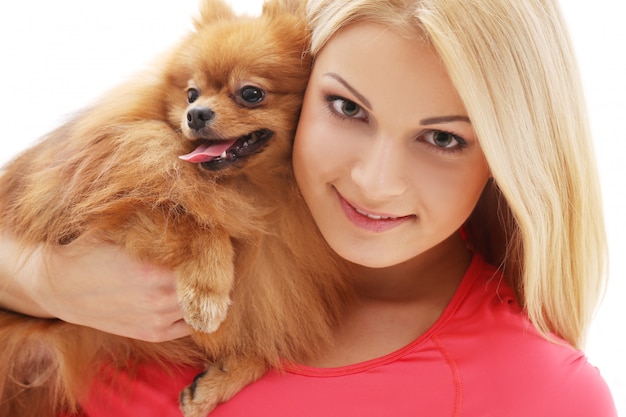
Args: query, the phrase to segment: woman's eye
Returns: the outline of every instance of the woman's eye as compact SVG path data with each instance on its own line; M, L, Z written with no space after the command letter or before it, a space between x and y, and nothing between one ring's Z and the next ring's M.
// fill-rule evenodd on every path
M194 102L199 98L200 94L200 93L197 89L193 88L189 88L187 92L187 100L189 104L193 103Z
M356 103L350 100L342 98L334 98L331 103L333 110L339 114L351 118L365 118L365 111Z
M462 148L466 146L466 142L458 136L448 132L442 131L434 130L426 133L422 135L423 140L432 145L438 148L448 150L453 150L458 148Z

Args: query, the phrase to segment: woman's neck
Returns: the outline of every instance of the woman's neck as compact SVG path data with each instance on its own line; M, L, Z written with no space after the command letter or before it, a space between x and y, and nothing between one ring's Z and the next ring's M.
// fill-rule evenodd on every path
M366 361L383 356L406 346L429 329L441 315L456 291L471 261L471 254L462 239L455 235L427 252L409 261L392 267L374 269L355 266L353 279L356 287L356 296L346 309L339 325L334 329L334 345L307 364L324 368L345 366Z
M404 302L432 297L440 293L452 295L470 263L472 255L459 234L454 234L436 246L412 259L400 264L383 268L371 268L355 265L353 271L353 281L358 299L365 300L393 301Z

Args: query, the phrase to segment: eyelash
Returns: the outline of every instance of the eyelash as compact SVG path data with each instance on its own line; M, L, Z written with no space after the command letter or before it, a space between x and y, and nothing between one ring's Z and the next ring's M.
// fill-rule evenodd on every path
M468 147L467 141L461 137L451 132L444 130L427 130L420 133L416 138L427 144L436 151L441 153L448 154L459 152ZM327 109L330 115L341 120L356 121L367 121L367 114L361 106L353 101L337 95L329 94L324 97L327 104ZM441 147L430 141L423 138L428 135L439 135L443 134L451 136L451 139L456 142L456 145L451 147ZM347 115L336 108L337 101L343 104L351 104L357 107L357 114L363 111L364 115L363 117L356 117Z
M421 133L417 138L421 140L426 143L436 151L441 152L445 154L449 154L463 151L464 149L468 147L468 142L461 137L451 132L443 130L428 130ZM423 138L427 135L442 135L440 134L449 135L454 142L456 142L456 145L449 147L442 147L435 144Z
M330 114L342 120L347 120L358 121L367 120L367 114L363 108L363 107L353 101L337 95L328 94L324 97L327 104L327 108ZM350 116L336 109L334 105L338 102L342 102L345 106L345 104L352 104L358 108L358 112L364 112L364 117L358 117Z

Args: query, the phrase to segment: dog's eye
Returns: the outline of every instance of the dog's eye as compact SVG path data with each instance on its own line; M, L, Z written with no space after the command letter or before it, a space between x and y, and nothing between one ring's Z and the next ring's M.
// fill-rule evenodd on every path
M245 103L252 104L257 104L263 100L265 96L265 92L261 89L257 87L253 86L245 86L240 90L240 94L241 98Z
M199 98L200 94L200 93L197 89L193 88L189 88L187 92L187 100L189 104L193 103L194 102Z

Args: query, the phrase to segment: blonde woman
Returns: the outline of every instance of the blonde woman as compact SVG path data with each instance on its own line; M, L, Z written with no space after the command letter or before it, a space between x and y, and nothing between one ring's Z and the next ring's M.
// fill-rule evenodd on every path
M284 372L272 371L214 410L211 416L416 416L545 416L616 417L612 397L598 370L588 363L579 349L604 285L606 251L597 175L581 90L571 45L555 0L309 0L308 9L314 64L294 145L293 164L299 186L317 224L332 249L355 265L353 280L357 295L335 332L335 345L307 364L286 364ZM171 377L154 368L128 386L132 397L117 410L103 409L96 397L86 408L89 415L131 415L156 397L162 399L153 415L175 414L177 387L159 388L153 382ZM84 260L119 259L109 264L126 267L140 282L143 269L113 248L95 245L67 249L82 252ZM42 306L46 275L32 288L23 288L22 302L9 306L21 311L55 315ZM59 256L49 276L60 270L80 272L88 267ZM188 384L194 369L179 375L180 387ZM168 309L166 324L178 322ZM167 281L167 271L158 271L159 280ZM152 339L167 338L164 331Z

